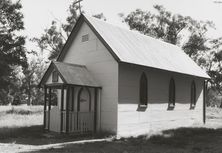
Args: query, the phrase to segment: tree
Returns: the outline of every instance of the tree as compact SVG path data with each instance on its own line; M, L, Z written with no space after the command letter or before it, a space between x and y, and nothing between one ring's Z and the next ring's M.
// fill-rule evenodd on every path
M21 7L20 1L18 1L14 3L10 0L1 0L0 3L0 84L1 94L4 98L4 96L9 90L10 78L13 77L13 70L15 66L19 66L27 67L27 61L25 47L24 48L25 41L25 37L19 35L18 33L22 30L24 30L23 15L20 10L21 10L22 6Z
M9 78L9 82L7 88L1 89L0 90L0 104L6 105L13 102L14 98L15 97L21 94L20 88L22 84L21 81L21 77L20 77L22 70L21 66L13 66L13 70L10 77Z
M198 32L198 34L204 36L205 32L206 32L208 27L214 27L213 23L208 21L206 22L201 21L201 22L196 21L190 17L188 16L183 16L179 14L173 14L169 11L166 10L163 6L159 5L155 5L153 6L157 13L152 13L149 11L143 11L139 9L136 10L130 13L126 16L123 15L125 14L120 13L120 17L124 20L122 21L126 23L129 25L130 29L133 29L139 31L144 34L147 35L160 39L164 41L172 44L179 45L181 39L184 35L184 33L191 33L196 36Z
M166 11L164 7L160 5L154 5L154 8L157 12L157 14L152 13L148 11L143 11L139 9L136 10L127 15L126 18L122 13L121 17L123 18L123 21L129 25L130 29L134 29L139 31L144 34L147 35L154 37L173 44L178 44L180 40L181 36L180 34L184 29L189 27L192 20L190 17L184 17L178 14L173 15L170 11Z
M69 14L67 18L66 19L66 23L62 23L59 21L53 20L51 25L49 28L45 29L44 34L39 38L37 38L31 39L38 44L39 48L43 51L49 51L50 55L49 56L49 60L55 60L58 56L63 47L73 28L77 21L80 14L78 13L79 8L79 4L76 3L76 1L72 1L74 2L69 6ZM93 15L94 17L105 20L106 22L106 19L103 13L98 14Z
M23 70L23 76L21 80L22 84L21 88L19 89L26 95L27 99L27 103L28 105L33 104L41 104L41 101L45 101L43 99L43 93L42 89L40 89L39 90L38 85L46 69L47 63L49 62L45 62L41 56L41 55L36 52L35 51L35 56L29 63L27 68Z
M210 42L212 46L211 45L210 54L210 58L208 58L208 63L207 67L208 69L208 73L211 77L210 84L211 84L211 88L216 91L221 95L222 95L222 37L220 38L211 40Z
M192 58L193 58L196 62L198 58L197 58L200 54L201 52L205 52L209 51L210 47L209 48L209 43L211 39L208 38L206 34L209 28L215 29L215 24L214 26L213 22L207 21L206 22L200 21L194 21L193 19L192 25L190 28L190 32L191 34L189 36L188 41L183 44L182 48L185 52L186 53Z
M38 43L39 48L43 51L49 51L50 55L49 56L49 60L53 60L57 58L64 45L74 26L79 16L78 12L79 6L74 0L73 2L69 7L69 14L67 18L66 19L67 23L64 24L62 23L59 25L57 21L53 20L51 25L49 28L45 29L44 34L39 38L34 38L33 41Z

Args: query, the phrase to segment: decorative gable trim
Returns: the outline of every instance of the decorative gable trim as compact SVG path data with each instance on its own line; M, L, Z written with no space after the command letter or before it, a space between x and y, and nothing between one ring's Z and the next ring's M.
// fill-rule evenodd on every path
M56 71L57 72L59 77L61 78L64 83L66 83L66 81L62 75L58 70L54 63L52 61L51 63L46 71L43 76L38 86L38 87L42 87L46 82L49 78L50 74L52 74L53 71Z

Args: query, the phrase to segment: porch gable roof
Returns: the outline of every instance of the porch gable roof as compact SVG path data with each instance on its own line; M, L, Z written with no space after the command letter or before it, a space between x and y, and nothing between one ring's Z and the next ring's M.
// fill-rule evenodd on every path
M39 86L41 86L45 84L53 70L56 70L64 83L65 84L75 85L79 86L98 87L100 87L98 83L95 80L92 75L84 65L80 65L67 63L61 62L51 62L50 66L49 67L45 73L39 84Z

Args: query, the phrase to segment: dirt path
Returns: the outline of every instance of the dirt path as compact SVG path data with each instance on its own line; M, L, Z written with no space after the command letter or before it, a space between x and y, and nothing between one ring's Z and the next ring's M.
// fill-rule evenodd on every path
M107 142L112 140L112 138L107 138L105 139L95 139L75 141L60 143L51 144L43 145L25 145L13 143L9 144L0 143L0 152L3 153L24 152L34 152L40 150L57 149L61 148L66 145L70 145L83 144L88 143L103 142Z

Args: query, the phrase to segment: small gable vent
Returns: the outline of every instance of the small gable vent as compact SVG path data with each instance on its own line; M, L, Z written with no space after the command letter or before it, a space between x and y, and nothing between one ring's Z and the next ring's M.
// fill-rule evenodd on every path
M82 42L85 42L89 40L89 35L87 34L85 35L83 35L82 38Z

